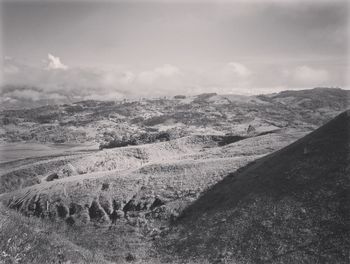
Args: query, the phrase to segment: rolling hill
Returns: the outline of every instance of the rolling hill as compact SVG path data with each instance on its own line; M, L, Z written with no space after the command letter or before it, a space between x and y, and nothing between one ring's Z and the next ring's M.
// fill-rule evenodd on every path
M338 89L316 88L311 90L291 91L259 96L242 96L209 94L129 101L86 101L63 105L44 106L32 109L1 111L0 116L3 127L0 137L3 142L17 142L18 149L29 149L30 145L22 148L20 144L37 144L54 143L62 150L47 155L41 154L0 163L0 262L39 263L44 255L52 262L80 263L89 262L123 263L127 262L148 263L344 263L349 259L349 199L349 112L340 113L349 105L349 91ZM63 142L74 145L73 150L65 151ZM100 148L84 148L100 142ZM31 242L35 236L39 238L37 245ZM21 243L12 244L14 237Z
M341 114L325 125L287 147L255 161L243 168L229 175L206 192L183 212L171 229L156 245L174 259L174 255L183 260L207 260L220 263L349 263L350 237L350 174L349 159L350 111Z
M102 143L121 138L126 143L137 140L132 144L142 144L150 141L147 137L154 134L157 139L157 133L167 133L176 138L194 133L199 134L204 133L224 135L229 134L244 136L258 134L283 128L296 128L310 131L320 126L346 109L350 102L350 91L332 88L315 88L315 89L295 91L286 91L276 94L253 96L205 94L184 97L155 98L151 99L143 98L131 101L127 100L105 101L85 101L59 105L48 105L30 109L4 110L0 112L0 142L9 142L66 143L72 144L81 143Z
M291 133L287 130L249 138L243 138L228 144L218 141L221 137L205 135L194 135L164 142L104 150L96 152L34 160L24 165L21 159L17 167L15 162L0 175L2 184L0 199L6 206L30 218L38 218L49 226L54 223L57 232L79 247L91 250L99 250L106 260L120 262L130 252L139 259L147 258L154 240L178 217L182 210L194 202L202 193L229 173L235 171L250 162L281 148L301 137L305 132Z

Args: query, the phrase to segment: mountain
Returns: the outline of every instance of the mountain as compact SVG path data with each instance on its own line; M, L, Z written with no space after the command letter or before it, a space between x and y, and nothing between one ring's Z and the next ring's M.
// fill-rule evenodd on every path
M274 101L278 101L285 104L289 103L291 105L313 109L321 107L325 108L328 107L336 109L342 109L347 107L350 94L349 91L338 88L314 88L314 89L291 91L283 91L277 94L268 96ZM259 96L260 99L267 98L263 96Z
M325 125L290 145L276 152L255 161L229 175L202 195L198 200L188 207L173 225L169 233L157 242L158 250L172 259L193 260L199 261L204 260L215 263L349 263L350 237L350 173L349 158L350 112L346 111ZM164 263L168 258L164 257Z
M253 131L254 135L283 128L302 129L310 131L322 125L347 108L350 102L350 91L333 88L315 88L315 89L296 91L286 91L276 94L255 96L221 95L209 93L192 96L174 96L176 97L132 100L102 101L96 101L92 100L60 105L50 105L29 109L6 110L0 111L0 142L18 142L23 141L41 143L79 143L104 144L111 141L121 141L117 138L126 138L125 142L115 145L125 145L130 142L144 143L148 141L141 139L146 135L166 132L177 137L194 133L200 134L204 133L225 135L226 134L245 136L252 134L246 131Z

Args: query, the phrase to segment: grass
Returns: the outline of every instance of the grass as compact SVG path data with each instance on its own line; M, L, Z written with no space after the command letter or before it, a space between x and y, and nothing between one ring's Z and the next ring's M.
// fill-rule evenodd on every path
M69 241L64 234L62 225L58 225L45 223L39 219L25 217L18 213L7 209L0 204L0 263L31 263L35 264L40 263L108 263L99 252L92 249L88 250L79 246Z
M40 215L41 211L37 209L40 203L43 209L47 206L45 202L64 204L68 213L70 207L76 208L69 219L73 217L75 224L71 227L62 220L56 219L38 219L16 215L31 227L39 226L42 230L51 230L74 245L90 252L96 252L104 257L106 261L121 263L125 262L129 254L135 257L135 262L157 263L161 259L155 254L150 254L154 240L159 238L152 236L153 229L161 229L175 219L182 210L196 199L201 192L222 179L227 173L240 167L256 157L255 153L262 155L272 151L270 142L273 138L281 144L285 144L291 140L280 141L282 137L275 135L267 135L256 139L247 139L247 148L250 152L242 156L244 144L243 140L221 147L217 146L217 142L210 142L211 138L198 136L185 138L171 142L167 142L144 146L98 152L102 162L100 166L106 169L109 159L113 162L127 162L136 156L145 157L154 162L145 165L140 169L124 174L117 171L104 172L91 178L95 174L85 174L64 179L36 185L13 193L9 196L23 194L23 212ZM113 226L110 222L100 223L94 220L87 224L80 225L77 220L78 210L91 203L96 198L102 209L98 205L98 210L109 210L114 199L125 205L133 199L132 212L127 219L122 219ZM152 209L156 194L164 205ZM184 263L205 263L203 258L197 258ZM173 161L165 162L161 159L170 159L164 153L170 153ZM178 259L171 259L173 263L183 262ZM33 212L25 211L32 207ZM210 147L203 150L202 145ZM41 202L35 203L39 197Z
M54 263L122 263L157 264L163 263L152 251L152 246L153 240L142 235L142 230L138 227L132 226L125 223L118 223L114 227L106 226L97 226L92 224L83 227L71 226L66 225L61 221L51 221L34 217L26 217L12 210L6 208L0 204L0 263L31 263L35 264ZM190 260L182 263L192 264L209 263L202 260ZM173 259L170 263L180 263L180 260Z
M336 123L336 129L331 125L276 153L261 159L238 171L231 173L258 155L265 155L291 141L296 135L271 134L243 140L220 147L206 137L196 136L163 143L99 152L77 161L73 166L92 166L88 170L102 170L102 173L89 173L33 186L10 194L15 195L22 193L24 199L23 208L27 209L34 204L34 214L39 213L37 204L47 201L65 203L68 212L72 204L83 206L97 199L99 204L95 209L108 211L112 200L116 199L124 205L133 201L129 216L112 225L94 220L85 225L66 225L62 219L40 219L22 216L1 207L1 256L4 262L33 263L49 263L69 261L76 263L114 262L123 263L130 261L138 263L203 263L207 262L238 263L290 262L292 258L304 262L337 260L340 264L346 257L347 224L342 214L346 214L346 184L342 172L347 171L344 161L347 138L342 131L348 129L341 124L345 120ZM139 169L123 172L115 168L125 165L135 166L134 160L150 162ZM157 195L164 204L156 208L149 208ZM159 232L152 230L166 227L173 222L172 229ZM203 194L202 192L228 174L226 178ZM189 205L178 221L176 215ZM71 209L71 217L76 217L76 209ZM173 218L169 216L172 212L176 213ZM304 153L305 145L309 150ZM109 167L116 169L108 172Z
M274 149L271 145L272 140L275 144L275 149L288 143L293 137L283 137L279 135L266 135L255 139L246 139L219 148L211 136L199 136L183 138L175 141L99 152L94 155L87 155L73 163L78 169L86 165L88 171L101 170L108 170L100 172L83 174L39 184L3 196L3 199L15 197L10 205L27 214L32 214L31 210L36 210L38 206L31 204L38 203L44 211L49 207L49 212L55 214L54 209L63 203L66 208L78 205L79 209L90 205L95 199L108 201L105 207L109 208L114 200L124 205L128 203L133 196L137 195L138 199L137 203L143 204L147 200L153 201L156 194L170 202L183 199L189 202L203 191L222 179L228 173L234 171L257 157L269 153ZM121 170L129 166L135 169ZM15 205L16 201L20 202L19 206ZM210 146L204 150L203 146Z
M258 160L235 173L230 174L223 180L205 193L184 211L164 238L156 243L161 256L176 256L183 260L199 257L215 262L224 257L239 263L348 263L350 246L349 195L350 191L349 172L349 140L350 122L348 114L344 113L326 125L307 136L279 151Z

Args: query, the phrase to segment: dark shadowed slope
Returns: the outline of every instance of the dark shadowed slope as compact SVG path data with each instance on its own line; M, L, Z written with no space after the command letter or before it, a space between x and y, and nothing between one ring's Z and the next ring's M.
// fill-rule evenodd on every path
M206 259L211 262L234 263L349 263L350 241L350 178L349 153L350 114L348 110L307 136L281 150L254 162L237 172L229 175L206 193L183 213L166 237L158 242L159 247L169 258L163 261L169 260L175 256L185 259Z

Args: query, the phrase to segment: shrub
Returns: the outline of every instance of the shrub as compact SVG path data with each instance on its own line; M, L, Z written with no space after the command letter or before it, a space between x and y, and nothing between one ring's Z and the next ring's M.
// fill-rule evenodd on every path
M178 95L174 96L174 99L184 99L187 97L184 95Z
M136 256L134 254L130 253L128 253L125 258L126 261L128 262L132 262L136 260Z
M164 123L171 118L169 117L171 116L165 115L160 115L162 116L157 116L149 118L144 121L144 125L149 126L153 126Z

